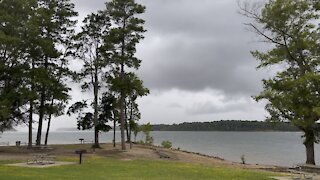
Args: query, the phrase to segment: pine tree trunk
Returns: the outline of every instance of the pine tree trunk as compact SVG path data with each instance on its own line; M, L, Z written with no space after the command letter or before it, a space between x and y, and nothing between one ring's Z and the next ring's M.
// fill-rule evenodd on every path
M306 148L306 155L307 161L306 159L306 164L310 164L315 165L314 150L314 143L315 137L313 132L305 132L306 139L305 140L304 144Z
M43 120L45 112L44 105L45 107L46 96L45 91L46 89L45 84L42 84L40 100L39 115L38 129L37 134L36 145L39 146L41 145L41 141L42 129ZM45 70L48 70L48 57L46 57L45 60L44 66Z
M124 109L125 115L125 119L124 117L125 121L126 133L126 138L127 138L126 142L129 142L129 125L128 120L127 116L128 118L127 113L127 105L125 102L124 108L125 106L125 111Z
M130 112L129 127L128 125L129 129L129 137L130 149L132 149L132 142L131 138L132 130L131 124L133 124L132 120L133 122L133 101L131 98L130 105Z
M30 103L29 115L28 134L28 148L32 148L32 137L33 115L34 102L34 98L31 98ZM34 82L34 77L31 73L31 90L32 94L34 91L34 87L33 80ZM35 66L34 59L32 59L32 69L30 70L34 70Z
M121 90L120 97L120 122L121 138L121 148L122 150L126 150L125 139L125 135L124 128L125 124L124 120L125 122L124 106L125 102L125 98L124 95L125 97L123 90ZM124 64L121 64L121 80L123 83L124 79Z
M125 90L121 89L120 96L120 121L121 139L121 148L122 150L126 150L125 137L124 126L126 125L124 124L125 118L124 110L125 102L125 96L124 91ZM121 57L124 58L125 58L125 45L126 45L125 41L125 37L122 38L121 49ZM120 79L123 84L124 80L125 73L124 68L124 62L121 63L120 75ZM126 21L124 18L123 23L122 30L126 30Z
M123 101L124 101L123 95L124 97L123 93L121 93L120 102L120 122L121 138L121 148L122 150L126 150L125 139L125 134L124 125L125 127L124 120L124 105Z
M44 110L45 98L45 94L44 87L41 94L39 112L39 116L38 127L37 134L36 145L39 146L41 145L41 141L42 129L44 114Z
M45 145L47 145L49 132L50 130L51 121L52 117L52 113L49 114L49 115L47 127L45 139Z
M116 128L116 120L114 117L114 122L113 135L113 147L116 147L116 142L115 144L116 138L115 140Z
M32 148L32 132L33 116L33 100L30 100L30 104L29 115L28 130L28 148Z
M95 148L99 148L100 147L99 142L98 136L99 136L97 127L98 123L98 82L97 71L95 74L94 91L94 121L93 119L94 123L94 146Z
M132 132L130 127L129 136L130 149L132 149L132 148L133 144L132 146L131 136Z
M45 145L47 145L49 132L50 130L51 121L52 117L52 113L50 112L48 120L47 128L46 132L45 141ZM51 102L50 107L53 107L54 102L54 98L53 96Z

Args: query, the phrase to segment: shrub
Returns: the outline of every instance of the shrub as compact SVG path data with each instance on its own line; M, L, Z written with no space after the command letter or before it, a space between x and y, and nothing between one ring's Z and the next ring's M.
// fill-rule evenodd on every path
M244 153L242 156L241 154L241 160L242 164L246 164L246 161Z
M164 141L162 141L161 145L163 146L161 147L167 148L171 148L172 146L172 142L171 142L168 140Z
M135 143L139 144L144 144L146 143L142 140L140 140Z
M149 135L146 137L146 140L145 144L150 145L152 145L154 140L153 141L153 137Z

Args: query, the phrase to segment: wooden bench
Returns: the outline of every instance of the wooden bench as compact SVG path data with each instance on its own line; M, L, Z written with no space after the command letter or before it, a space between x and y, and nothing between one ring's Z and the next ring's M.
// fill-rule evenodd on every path
M158 150L156 150L156 153L160 156L158 157L167 159L171 158L168 154L162 151Z
M83 144L93 144L95 142L93 141L84 141L83 139Z
M9 146L11 144L8 142L0 142L0 146Z
M37 150L51 150L53 149L49 146L43 145L39 145L41 146L32 146L32 149Z

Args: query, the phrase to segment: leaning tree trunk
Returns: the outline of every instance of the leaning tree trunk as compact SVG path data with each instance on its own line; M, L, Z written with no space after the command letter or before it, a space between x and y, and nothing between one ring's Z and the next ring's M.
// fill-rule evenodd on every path
M50 128L52 116L52 112L50 112L48 120L47 128L45 138L45 145L47 145L48 139ZM52 107L54 102L54 97L52 97L51 103L50 107Z
M50 128L52 116L51 112L49 115L47 127L45 138L45 143L43 144L47 145L48 139Z
M306 148L306 164L310 164L315 165L314 150L314 146L315 136L313 132L314 131L309 131L311 132L305 132L305 139L304 144Z

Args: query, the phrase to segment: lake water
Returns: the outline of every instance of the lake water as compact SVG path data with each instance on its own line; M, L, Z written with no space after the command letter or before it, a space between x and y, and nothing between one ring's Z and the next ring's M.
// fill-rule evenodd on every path
M246 163L259 164L264 164L288 166L305 162L305 151L301 137L302 133L296 132L193 132L187 131L183 132L167 131L160 131L152 133L155 145L160 145L162 141L167 140L171 141L174 148L179 148L183 150L192 151L214 156L217 156L231 161L240 162L240 156L245 155ZM79 138L83 138L86 140L93 140L93 132L83 131L73 131L69 132L51 132L49 139L49 144L70 144L79 143ZM0 142L10 142L10 145L14 145L16 141L27 142L28 137L26 132L6 132L1 135ZM100 133L100 143L112 143L112 132ZM315 149L316 163L320 164L318 156L320 155L320 146L316 144ZM120 133L117 132L116 142L120 140ZM144 137L140 132L137 139L143 139Z

